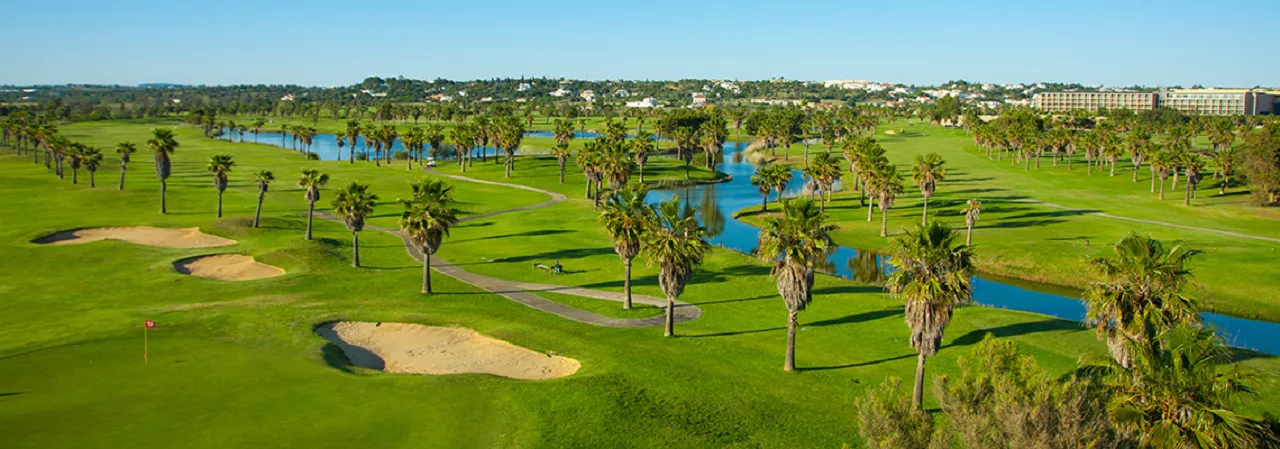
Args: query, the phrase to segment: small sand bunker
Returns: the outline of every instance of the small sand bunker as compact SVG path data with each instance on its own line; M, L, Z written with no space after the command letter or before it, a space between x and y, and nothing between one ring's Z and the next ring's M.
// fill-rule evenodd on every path
M257 262L253 257L235 254L218 254L184 259L174 263L175 270L183 274L226 281L243 281L260 279L284 275L286 271L281 268Z
M34 243L59 245L84 243L109 239L120 240L142 245L175 248L201 248L233 245L237 241L202 233L198 227L180 229L141 226L137 227L119 227L95 228L60 232L34 241Z
M395 373L432 374L483 373L518 379L546 379L563 377L575 373L581 365L577 360L558 356L550 356L482 335L471 329L455 327L438 327L400 323L339 322L324 324L316 331L323 337L337 344L355 365Z

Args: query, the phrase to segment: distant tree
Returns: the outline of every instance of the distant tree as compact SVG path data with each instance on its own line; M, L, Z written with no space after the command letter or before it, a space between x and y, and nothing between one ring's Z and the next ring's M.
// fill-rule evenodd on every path
M96 183L95 176L96 172L100 167L103 160L103 155L99 149L90 147L86 147L81 153L82 164L83 164L90 176L91 188L96 188Z
M916 156L912 169L912 179L920 189L923 197L922 224L928 224L928 208L929 200L936 189L937 183L944 180L946 172L945 163L940 154L936 153L927 153L929 154Z
M978 220L982 209L981 201L974 199L968 199L963 211L967 228L966 241L966 246L972 246L972 231Z

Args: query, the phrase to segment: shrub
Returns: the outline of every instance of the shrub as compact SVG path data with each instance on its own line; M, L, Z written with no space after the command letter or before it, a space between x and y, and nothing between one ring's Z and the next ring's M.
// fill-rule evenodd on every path
M909 396L900 394L900 380L891 376L887 381L878 387L870 389L866 398L856 403L859 430L870 449L919 449L928 448L933 437L934 429L931 418L923 412L917 409Z

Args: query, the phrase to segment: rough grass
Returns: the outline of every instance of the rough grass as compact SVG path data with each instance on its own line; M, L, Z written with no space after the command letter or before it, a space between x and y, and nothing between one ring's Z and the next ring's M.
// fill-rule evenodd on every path
M316 221L316 240L302 241L304 200L292 182L301 167L318 167L334 176L320 206L326 208L334 187L353 180L368 181L382 198L372 223L393 227L408 181L425 175L395 167L313 161L272 146L215 142L200 138L198 130L182 127L170 187L170 215L157 214L158 189L147 154L136 156L125 192L113 191L114 167L103 167L98 189L70 185L7 149L0 150L0 287L0 315L0 437L6 447L348 447L818 447L859 446L852 402L887 376L911 377L915 364L899 302L871 287L820 275L813 305L800 315L797 374L782 372L786 312L765 267L749 256L715 248L682 299L703 308L703 318L675 326L679 338L663 339L660 329L604 329L562 319L436 275L437 295L418 294L420 267L391 235L369 231L361 235L363 269L349 267L350 235L338 222ZM561 284L621 291L622 266L591 212L580 175L556 184L553 160L520 158L513 181L574 194L571 201L554 207L475 220L456 228L440 255L470 271L506 279L545 283L547 274L529 269L532 260L559 259L571 271L555 278ZM561 379L531 382L476 375L435 376L389 375L352 367L337 349L312 332L315 325L334 320L393 321L464 326L536 351L550 351L582 361L580 373ZM62 229L112 225L199 226L206 232L240 241L228 249L286 269L289 276L247 283L229 283L178 275L170 263L200 252L108 242L54 247L31 244L29 240ZM946 346L929 363L929 377L956 373L956 361L988 332L1011 339L1055 374L1070 373L1080 356L1104 352L1092 333L1074 323L1026 313L973 307L959 310L947 332ZM464 212L473 214L542 202L543 194L453 181ZM107 148L122 140L144 143L149 125L96 123L65 126L67 136ZM225 199L226 219L213 219L215 193L202 164L215 151L234 154L238 163ZM260 167L274 170L280 179L269 195L262 229L246 228L257 195L247 175ZM636 264L636 293L659 295L653 268ZM1276 358L1245 354L1243 362L1273 380L1280 368ZM1248 412L1280 411L1272 384ZM143 319L156 319L160 326L149 334L150 363L141 360ZM501 165L476 165L473 176L499 180Z

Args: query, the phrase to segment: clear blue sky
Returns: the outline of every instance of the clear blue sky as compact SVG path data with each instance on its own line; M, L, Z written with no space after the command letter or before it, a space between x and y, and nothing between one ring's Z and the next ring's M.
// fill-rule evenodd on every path
M1057 81L1115 85L1193 85L1248 87L1280 84L1280 0L1168 1L875 1L623 1L389 0L373 2L242 0L185 1L17 0L6 2L0 34L0 84L177 82L191 84L353 84L368 76L466 79L531 76L607 79L723 78L728 79L865 79L930 85L954 79L991 82Z

